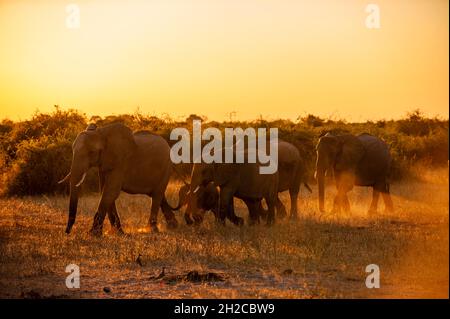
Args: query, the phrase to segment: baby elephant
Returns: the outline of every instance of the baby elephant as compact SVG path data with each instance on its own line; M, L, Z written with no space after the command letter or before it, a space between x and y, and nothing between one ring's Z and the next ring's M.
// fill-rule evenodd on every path
M218 210L219 212L219 190L212 181L203 187L198 187L193 197L188 195L190 185L187 183L180 188L179 193L180 203L190 201L189 204L192 214L185 214L185 220L188 225L195 224L202 224L206 212L211 211L218 221L219 219ZM261 218L266 221L268 211L263 208L260 199L254 199L248 198L243 200L249 210L250 220L250 224L259 223ZM278 197L276 201L281 201ZM234 207L232 209L234 212Z

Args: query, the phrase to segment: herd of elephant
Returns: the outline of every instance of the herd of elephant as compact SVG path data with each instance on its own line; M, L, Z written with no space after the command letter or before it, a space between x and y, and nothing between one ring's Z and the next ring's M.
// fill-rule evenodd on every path
M116 201L121 191L131 194L145 194L152 198L149 222L152 231L158 231L157 220L159 209L163 212L169 228L175 228L178 224L173 211L186 207L184 216L187 224L200 224L206 211L212 211L218 222L225 224L226 219L237 225L244 225L244 220L235 214L233 200L239 197L247 206L250 226L263 220L269 225L275 223L275 211L277 218L285 217L287 212L279 197L280 192L289 191L290 199L290 218L295 219L298 215L297 202L301 184L311 192L306 180L305 158L300 149L287 141L278 140L278 171L273 174L259 174L259 163L194 163L190 183L185 181L179 192L179 204L173 208L167 201L165 193L169 180L175 168L170 158L170 147L165 139L148 131L133 132L123 124L118 123L98 128L91 124L77 136L72 146L73 155L70 173L60 183L69 181L70 186L69 216L65 233L70 233L76 217L80 187L89 168L98 166L101 196L90 233L101 236L104 220L107 214L112 227L119 232L123 232L116 206ZM337 194L334 199L333 211L350 210L347 194L354 185L373 187L373 196L369 211L375 213L380 192L383 197L386 210L393 211L393 205L389 193L388 176L391 164L391 157L387 145L380 139L369 134L363 134L356 136L349 134L332 134L328 133L320 137L316 147L317 154L315 176L318 186L319 211L324 212L324 183L325 175L332 174L336 182ZM262 200L264 200L268 209L263 209Z

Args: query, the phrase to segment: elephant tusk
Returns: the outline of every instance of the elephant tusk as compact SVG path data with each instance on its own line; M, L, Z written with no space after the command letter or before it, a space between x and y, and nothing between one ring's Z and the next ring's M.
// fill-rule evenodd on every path
M193 192L191 193L196 194L200 188L200 186L197 186Z
M69 172L64 178L57 182L59 184L61 184L67 181L70 177L71 173Z
M76 187L78 187L83 183L86 176L86 173L84 173L81 179L76 185Z

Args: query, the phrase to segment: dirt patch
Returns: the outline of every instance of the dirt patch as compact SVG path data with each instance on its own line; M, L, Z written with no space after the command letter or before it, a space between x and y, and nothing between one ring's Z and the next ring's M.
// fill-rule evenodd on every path
M448 183L436 189L428 184L408 183L393 184L392 189L396 211L391 214L366 215L370 201L370 192L363 188L355 188L350 199L353 204L352 214L323 216L317 213L317 198L309 194L302 194L301 217L298 221L281 220L269 229L263 225L251 227L218 226L212 216L207 216L203 224L197 227L186 226L179 215L180 226L174 230L167 230L164 220L160 215L160 233L140 231L148 221L148 197L121 194L117 204L127 236L119 236L109 231L111 226L106 222L104 234L100 239L87 235L98 201L98 195L89 195L81 198L79 217L73 231L69 236L64 233L67 217L67 197L61 196L0 199L0 297L37 299L56 298L392 298L448 298ZM366 267L369 263L379 265L381 272L381 289L366 289ZM75 264L80 267L81 289L68 289L65 284L68 264ZM247 207L236 199L236 213L246 219ZM329 190L327 207L332 205L334 188ZM167 193L172 195L179 187L171 185ZM281 201L288 202L287 194L281 194Z
M188 272L184 274L167 275L165 267L163 267L161 272L156 276L151 276L148 280L156 281L160 280L168 284L174 284L182 282L185 283L189 282L190 283L199 283L216 282L220 282L225 281L224 275L214 272L201 272L194 270Z
M166 276L161 277L162 280L167 283L170 284L181 282L199 283L212 282L220 282L225 281L224 276L213 272L202 273L195 271L190 271L186 274Z

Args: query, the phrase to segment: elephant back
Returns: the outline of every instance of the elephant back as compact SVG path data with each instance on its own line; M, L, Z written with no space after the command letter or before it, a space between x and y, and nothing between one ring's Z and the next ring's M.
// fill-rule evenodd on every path
M137 145L141 148L145 148L150 149L155 148L159 151L163 151L165 153L170 152L170 147L166 140L162 137L149 131L143 130L133 133L133 135L134 139Z
M288 142L279 139L278 148L278 168L279 176L278 191L283 191L287 190L291 186L295 179L299 179L300 177L299 172L301 160L300 153L296 146Z
M358 175L360 178L359 184L364 185L371 185L381 179L385 179L389 173L392 159L387 145L384 141L377 137L367 133L363 133L357 137L361 142L365 150L365 155L358 168Z

